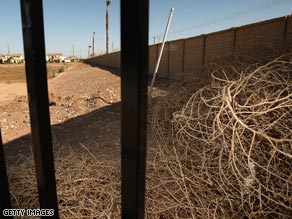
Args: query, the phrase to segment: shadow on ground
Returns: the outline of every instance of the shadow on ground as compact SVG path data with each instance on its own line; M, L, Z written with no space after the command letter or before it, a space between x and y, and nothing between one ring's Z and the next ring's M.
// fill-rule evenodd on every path
M97 67L103 70L108 71L113 74L115 74L115 75L120 77L121 75L120 68L111 67L97 64L84 62L83 63L92 67Z
M51 129L52 131L54 152L61 148L62 151L73 150L76 152L89 151L94 154L98 158L112 156L119 156L120 146L120 102L119 102L98 109L87 114L81 115L56 125L53 125ZM11 165L15 163L21 162L31 155L32 147L32 143L31 134L28 134L5 144L4 147L5 155L8 165Z
M89 63L83 62L83 63L92 67L97 67L103 70L108 71L113 74L119 77L121 77L121 72L120 68L111 67L107 66L99 65L100 64ZM169 80L169 78L165 77L161 77L158 73L156 77L156 82L161 83L167 84ZM153 76L153 74L148 74L148 83L150 86Z

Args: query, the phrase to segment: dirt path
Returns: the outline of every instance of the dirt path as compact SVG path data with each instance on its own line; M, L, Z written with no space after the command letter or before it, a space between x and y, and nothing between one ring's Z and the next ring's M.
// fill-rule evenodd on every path
M52 133L55 147L60 147L83 148L83 146L96 149L103 147L111 147L119 144L119 131L120 127L119 122L120 109L119 105L120 99L120 79L118 70L108 71L81 63L77 63L69 68L63 73L56 78L49 81L50 112L52 128ZM8 159L14 159L17 154L27 154L31 149L30 124L26 93L26 85L21 83L15 84L7 84L1 87L0 119L3 143Z
M26 85L25 83L16 83L10 84L4 83L0 83L0 105L5 105L9 103L9 101L12 101L15 97L20 96L24 96L27 94Z

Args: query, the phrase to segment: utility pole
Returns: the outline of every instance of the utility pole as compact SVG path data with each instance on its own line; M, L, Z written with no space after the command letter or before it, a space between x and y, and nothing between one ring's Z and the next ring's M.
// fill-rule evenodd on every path
M111 5L111 0L106 0L106 54L108 54L109 50L109 44L108 46L109 40L109 32L108 34L109 30L109 17L108 10L110 3Z
M114 42L112 42L112 52L114 52Z
M90 56L90 50L91 46L89 44L88 49L88 59Z
M161 42L160 41L161 35L157 35L152 37L153 39L153 44ZM156 39L157 39L157 40L156 41Z
M94 57L95 53L94 47L95 37L95 32L93 32L93 36L92 45L92 54Z
M157 39L157 43L160 43L161 41L161 35L157 35L156 37Z
M75 56L74 47L74 45L72 45L72 48L73 56Z
M8 47L8 55L10 55L10 52L9 43L7 47Z

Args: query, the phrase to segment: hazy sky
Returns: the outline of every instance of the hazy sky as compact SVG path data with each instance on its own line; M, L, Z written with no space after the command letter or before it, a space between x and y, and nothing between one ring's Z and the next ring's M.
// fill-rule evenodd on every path
M169 40L189 37L215 31L282 16L288 15L292 13L292 0L150 0L150 27L149 44L153 43L153 36L163 34L168 17L169 11L171 7L175 8L173 19L170 29ZM105 50L105 0L43 0L44 8L45 36L47 52L61 52L65 55L72 55L72 45L74 45L75 55L79 56L81 51L82 58L87 56L88 47L91 43L93 30L96 32L95 51L98 53ZM23 53L21 25L20 10L20 0L2 0L0 7L0 53L7 53L7 47L10 46L10 53ZM110 23L109 27L110 51L113 45L115 49L119 49L120 43L120 0L112 0L109 11L109 15Z

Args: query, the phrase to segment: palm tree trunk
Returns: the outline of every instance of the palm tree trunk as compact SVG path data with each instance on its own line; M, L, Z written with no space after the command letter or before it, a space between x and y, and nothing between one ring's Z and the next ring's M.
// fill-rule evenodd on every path
M108 6L107 5L106 14L106 53L107 55L109 51L108 46L109 39L108 35L109 25L108 10Z

